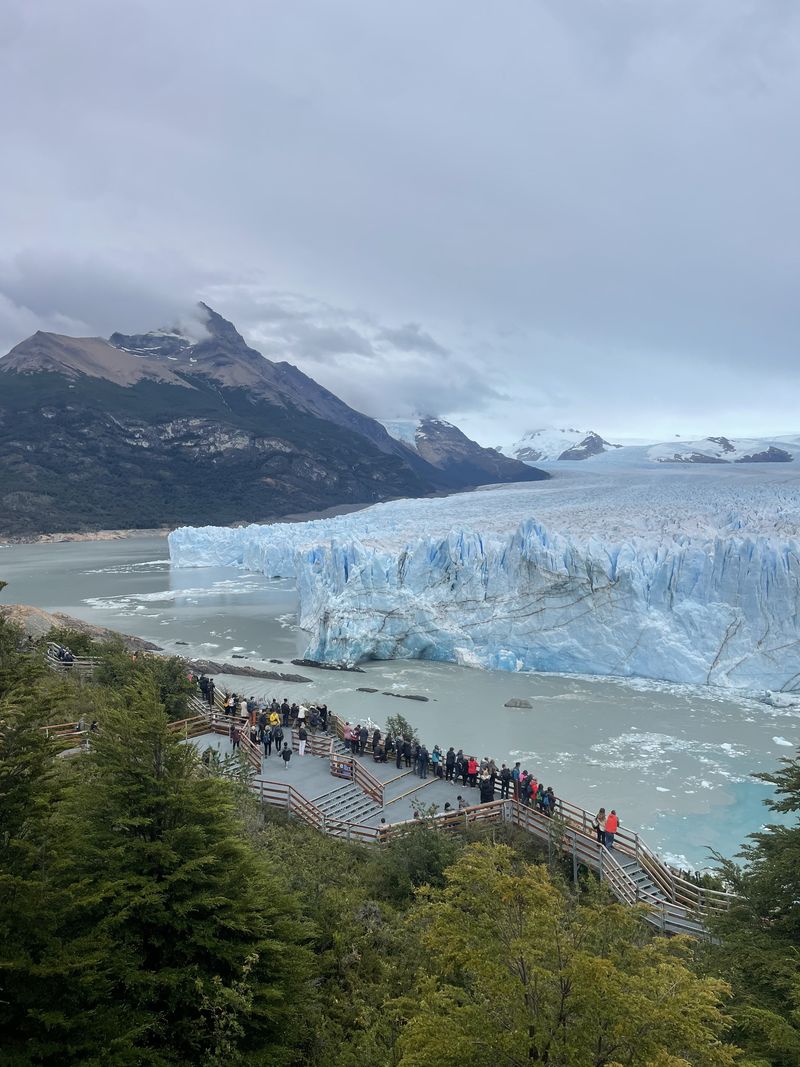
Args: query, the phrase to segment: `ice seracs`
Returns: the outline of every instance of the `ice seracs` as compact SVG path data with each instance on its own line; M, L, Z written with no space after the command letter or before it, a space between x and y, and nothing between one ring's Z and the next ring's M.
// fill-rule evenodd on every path
M617 477L602 476L582 464L558 480L497 488L435 500L395 501L333 519L235 529L185 528L170 534L170 555L175 566L221 564L297 579L301 627L310 634L306 655L317 660L357 662L366 659L427 658L505 670L539 670L642 677L751 690L790 690L800 684L800 479L791 467L712 467L631 471Z

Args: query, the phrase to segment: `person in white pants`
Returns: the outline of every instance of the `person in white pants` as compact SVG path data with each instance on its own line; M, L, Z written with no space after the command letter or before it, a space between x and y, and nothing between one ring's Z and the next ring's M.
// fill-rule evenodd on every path
M299 746L299 756L304 756L305 752L307 740L307 732L303 724L301 725L298 732Z

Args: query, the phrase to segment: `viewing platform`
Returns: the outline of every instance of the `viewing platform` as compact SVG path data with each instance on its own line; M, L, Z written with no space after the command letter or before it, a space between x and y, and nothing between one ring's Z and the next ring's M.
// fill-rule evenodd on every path
M495 784L495 799L480 804L478 787L449 782L430 773L424 780L411 769L373 760L369 744L362 756L348 753L340 736L342 724L333 716L329 733L309 733L305 754L300 757L297 729L283 728L287 742L291 734L293 754L287 769L275 751L265 757L262 746L250 742L248 721L212 711L199 700L193 700L194 717L173 724L175 731L192 740L202 752L208 746L224 755L232 752L230 733L232 723L240 728L240 752L253 771L251 787L263 803L283 809L320 831L348 841L380 845L420 824L415 805L426 823L441 832L458 833L506 823L532 835L552 854L560 853L572 861L573 878L577 880L581 865L595 872L621 903L645 906L649 922L665 933L704 937L707 917L725 911L734 898L730 893L701 886L671 868L636 834L620 826L611 850L596 840L594 814L558 797L552 817L511 797L501 800L499 779ZM458 811L459 793L468 806ZM448 801L453 811L443 811Z

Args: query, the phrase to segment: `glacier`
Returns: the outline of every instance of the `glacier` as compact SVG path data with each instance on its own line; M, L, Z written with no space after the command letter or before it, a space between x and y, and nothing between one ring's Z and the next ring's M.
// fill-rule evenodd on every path
M337 517L297 523L177 529L168 538L172 566L230 566L297 581L300 627L310 635L305 656L322 661L355 663L369 659L424 658L500 670L566 672L647 678L760 691L800 688L800 497L797 474L730 469L614 473L564 472L549 482L502 486L436 499L391 501Z

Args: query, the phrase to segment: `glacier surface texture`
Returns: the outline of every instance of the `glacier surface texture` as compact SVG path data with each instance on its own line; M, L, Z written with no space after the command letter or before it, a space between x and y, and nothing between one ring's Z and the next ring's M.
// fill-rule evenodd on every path
M354 663L370 659L423 658L505 670L532 670L642 677L749 690L787 690L800 686L800 499L798 474L781 470L706 469L676 472L561 472L549 482L503 486L439 499L394 501L346 515L303 523L178 529L169 538L172 566L231 566L297 580L300 626L311 635L306 655L322 661Z

